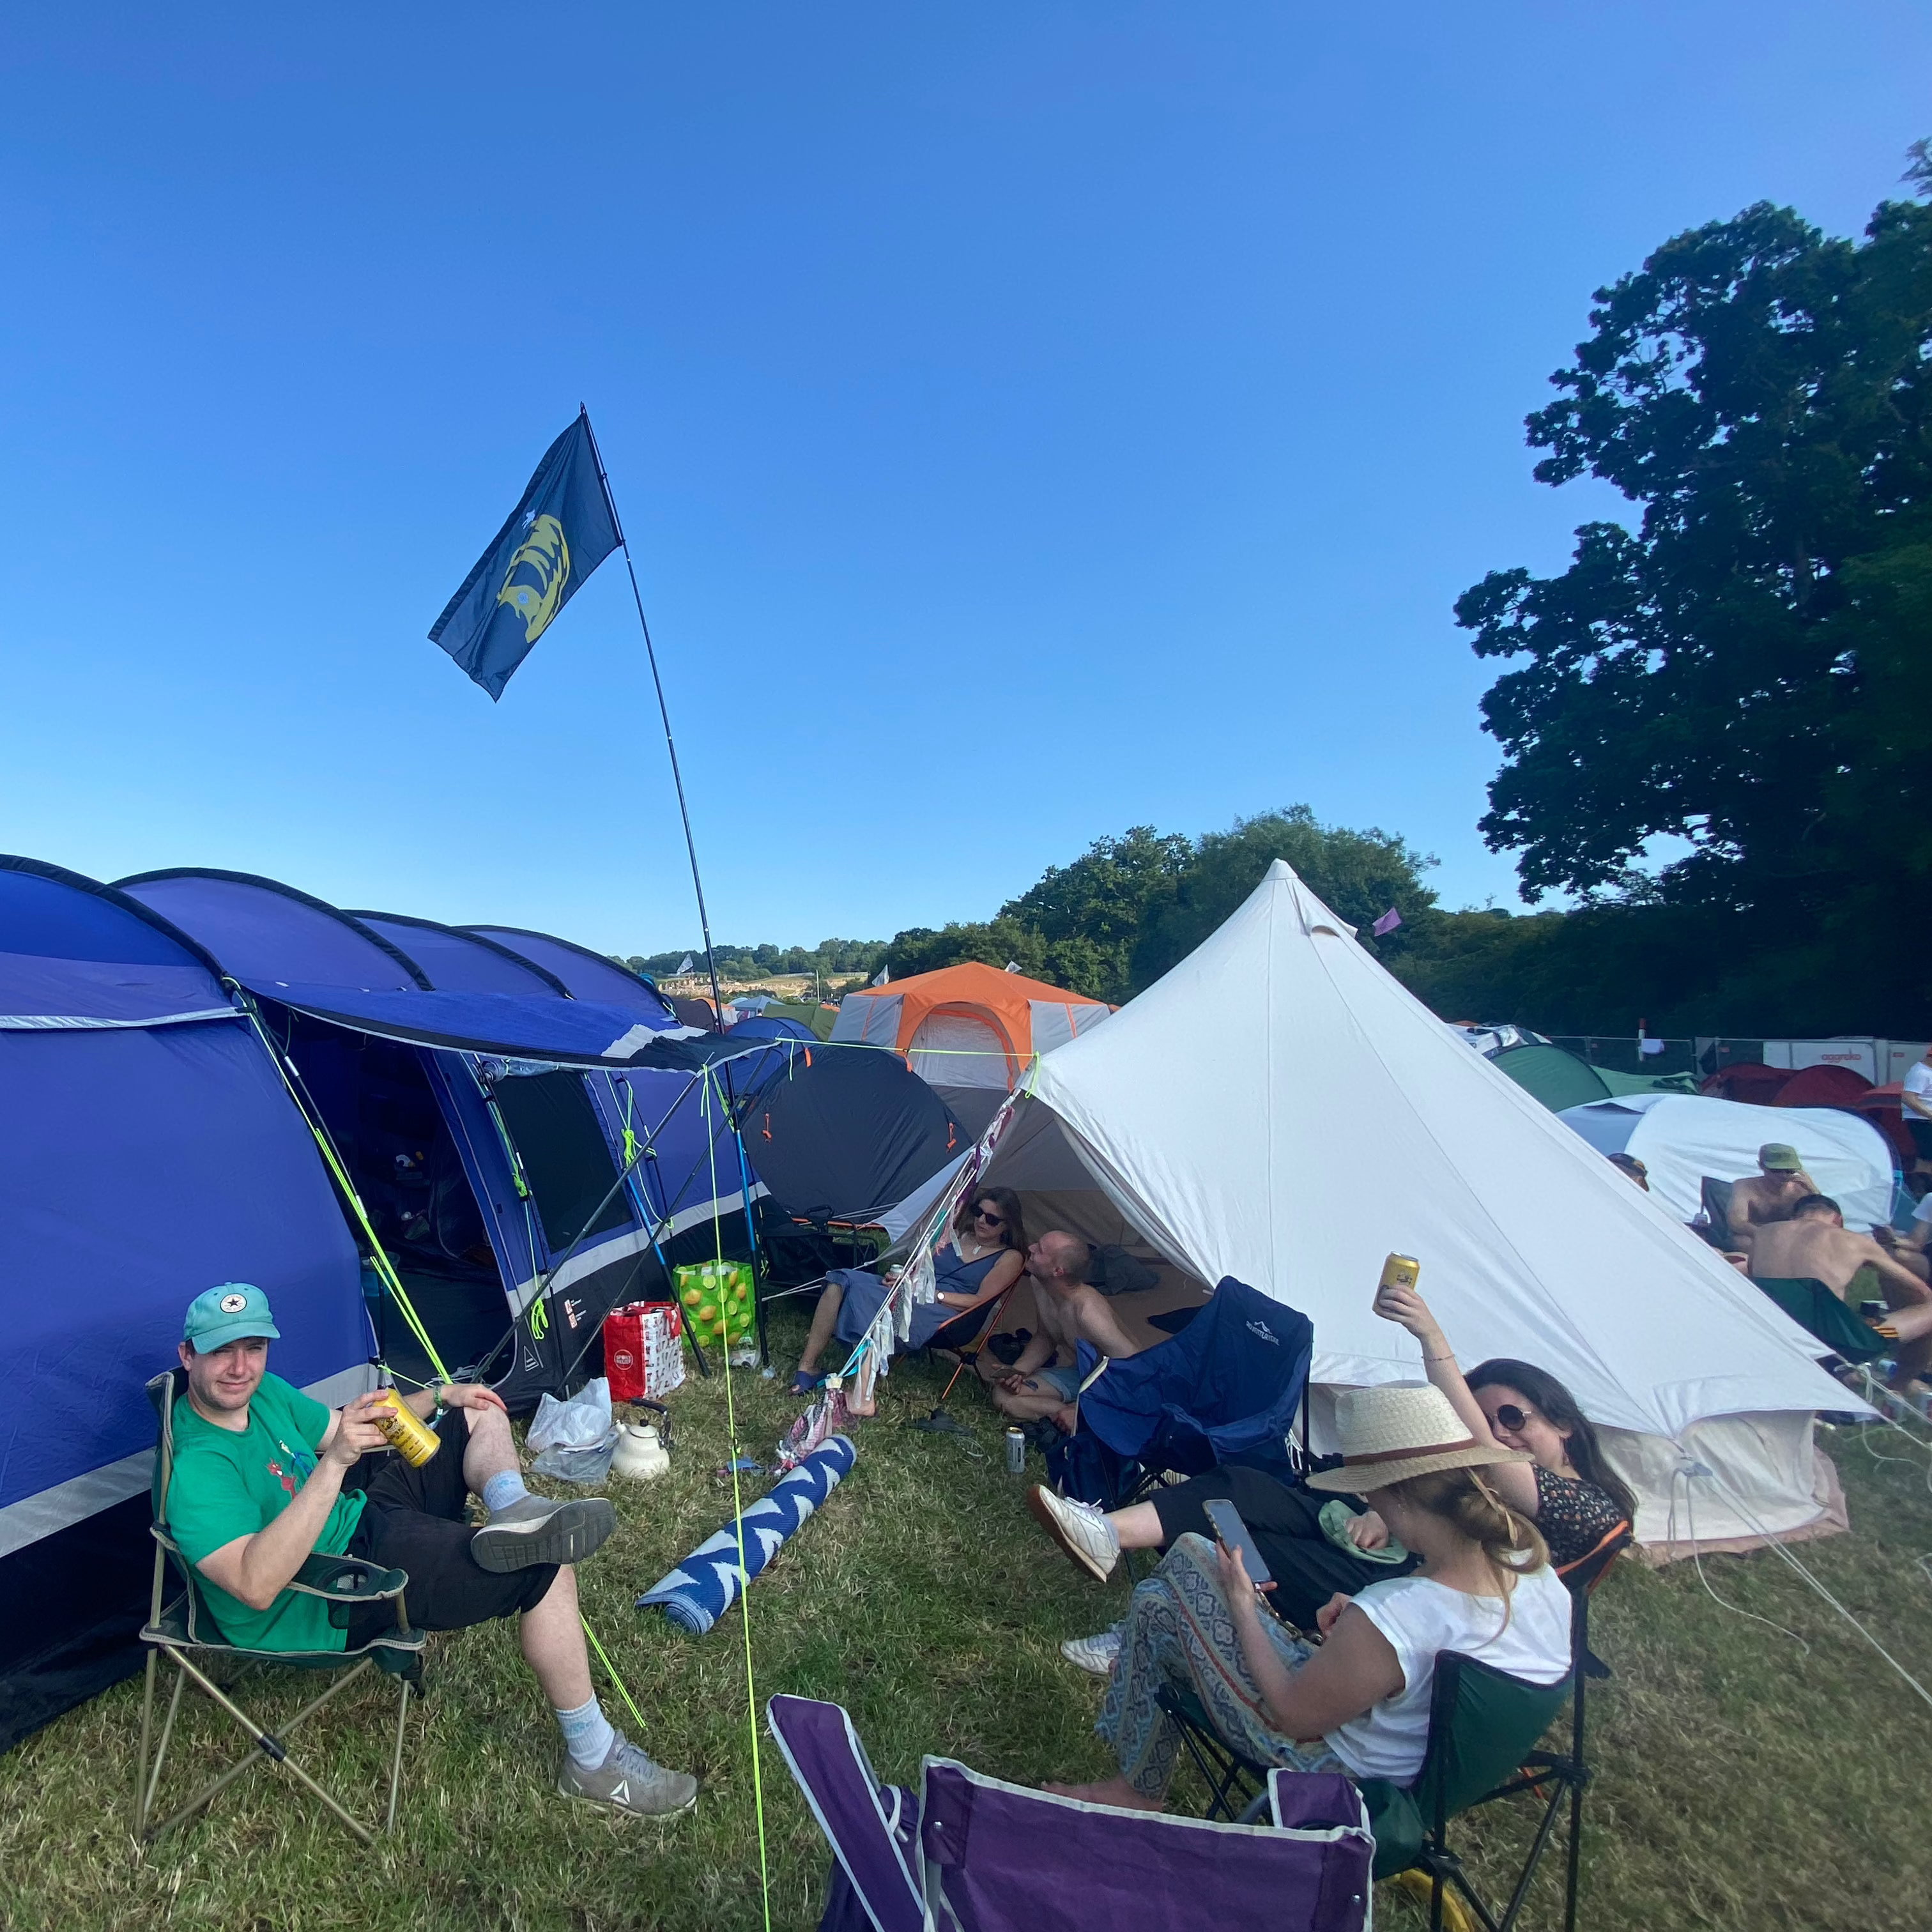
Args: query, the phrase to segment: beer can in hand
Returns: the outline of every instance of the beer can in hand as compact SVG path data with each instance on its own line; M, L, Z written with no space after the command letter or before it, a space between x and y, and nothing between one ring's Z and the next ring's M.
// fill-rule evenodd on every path
M434 1457L442 1446L440 1438L405 1406L399 1392L392 1388L380 1391L386 1399L386 1406L371 1418L388 1442L412 1467L421 1468Z
M1414 1258L1391 1252L1385 1259L1378 1282L1376 1300L1378 1308L1386 1291L1394 1287L1414 1292L1419 1276L1419 1263Z
M1007 1471L1011 1474L1018 1475L1024 1473L1026 1456L1026 1439L1024 1432L1018 1427L1009 1427L1005 1432Z

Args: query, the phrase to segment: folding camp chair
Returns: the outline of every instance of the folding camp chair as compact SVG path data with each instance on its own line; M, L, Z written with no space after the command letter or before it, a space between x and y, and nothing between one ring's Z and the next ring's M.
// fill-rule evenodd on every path
M393 1604L396 1626L354 1649L313 1652L262 1651L238 1646L223 1638L203 1599L200 1580L167 1527L165 1509L174 1459L174 1406L186 1386L186 1371L177 1366L146 1384L159 1423L152 1532L157 1544L149 1618L140 1634L148 1652L132 1825L136 1840L158 1838L206 1807L226 1786L257 1763L280 1765L364 1845L374 1844L373 1833L288 1754L286 1737L372 1667L396 1678L398 1692L394 1746L383 1830L394 1827L410 1691L420 1691L425 1633L410 1628L404 1603L407 1575L346 1556L310 1556L289 1587L328 1600L332 1622L345 1628L355 1606L386 1602ZM190 1682L250 1738L250 1748L160 1821L152 1823L160 1783L185 1688ZM333 1682L274 1731L258 1720L230 1695L238 1678L225 1689L211 1673L231 1660L243 1664L242 1676L261 1666L334 1673ZM176 1668L174 1686L158 1741L152 1738L158 1666L164 1657ZM164 1602L170 1566L180 1586L178 1594Z
M838 1706L780 1695L768 1706L770 1730L832 1849L836 1861L820 1932L918 1932L938 1924L964 1932L1157 1931L1208 1918L1229 1925L1267 1924L1272 1932L1359 1932L1369 1922L1372 1844L1360 1796L1344 1778L1276 1771L1270 1779L1266 1817L1252 1826L1221 1824L1094 1805L989 1778L949 1759L926 1758L920 1793L879 1785L846 1713Z
M1586 1680L1611 1674L1588 1647L1588 1609L1592 1594L1633 1538L1630 1524L1620 1522L1583 1556L1558 1569L1572 1600L1571 1673L1553 1687L1532 1684L1455 1652L1439 1656L1432 1688L1428 1753L1414 1784L1406 1789L1370 1780L1362 1786L1376 1838L1376 1879L1413 1876L1429 1892L1431 1932L1439 1932L1445 1917L1456 1932L1469 1924L1465 1899L1487 1932L1510 1932L1568 1796L1564 1932L1574 1932L1580 1891L1582 1796L1593 1774L1586 1762ZM1506 1910L1498 1918L1477 1894L1445 1838L1448 1821L1462 1811L1528 1792L1544 1806L1536 1834ZM1190 1691L1170 1684L1158 1694L1161 1707L1179 1726L1184 1746L1210 1789L1208 1818L1235 1816L1234 1802L1266 1781L1270 1769L1231 1750ZM1567 1696L1572 1704L1568 1748L1560 1753L1537 1748ZM1248 1818L1262 1802L1257 1797L1240 1815Z
M1106 1363L1104 1374L1092 1378L1102 1359L1084 1342L1078 1353L1083 1389L1075 1432L1048 1455L1048 1472L1061 1494L1113 1511L1143 1497L1164 1474L1195 1475L1231 1462L1262 1468L1288 1483L1296 1479L1286 1442L1302 1401L1312 1354L1313 1325L1304 1315L1228 1276L1179 1334L1130 1358Z

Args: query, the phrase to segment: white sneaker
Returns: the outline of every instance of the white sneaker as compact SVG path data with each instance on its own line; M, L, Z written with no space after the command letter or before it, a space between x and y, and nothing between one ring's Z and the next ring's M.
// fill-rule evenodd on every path
M1118 1562L1120 1551L1118 1535L1103 1512L1090 1505L1063 1498L1036 1484L1030 1489L1028 1500L1031 1512L1075 1562L1097 1580L1106 1580Z
M1059 1647L1063 1657L1082 1670L1106 1678L1112 1676L1122 1647L1122 1636L1117 1628L1092 1636L1064 1640Z

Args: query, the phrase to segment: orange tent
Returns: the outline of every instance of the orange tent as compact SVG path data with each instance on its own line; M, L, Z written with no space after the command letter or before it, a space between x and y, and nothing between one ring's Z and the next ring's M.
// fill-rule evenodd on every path
M938 1088L1010 1090L1034 1057L1088 1030L1114 1010L1105 1003L979 962L967 962L844 996L831 1037L889 1047L905 1054L911 1069Z

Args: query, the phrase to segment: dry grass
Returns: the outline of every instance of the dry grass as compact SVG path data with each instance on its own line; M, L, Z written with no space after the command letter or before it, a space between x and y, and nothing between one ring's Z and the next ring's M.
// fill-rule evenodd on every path
M222 1932L416 1932L758 1928L763 1921L740 1614L701 1640L684 1637L631 1600L730 1514L722 1387L692 1383L675 1398L680 1443L672 1477L646 1488L618 1484L620 1534L583 1574L586 1610L644 1712L649 1748L704 1780L696 1813L663 1826L616 1820L551 1795L554 1730L502 1624L436 1641L398 1837L365 1854L274 1777L251 1774L203 1820L138 1856L125 1827L140 1702L138 1680L93 1702L0 1760L0 1924L26 1928L222 1928ZM1617 1674L1592 1694L1600 1777L1592 1795L1583 1922L1590 1928L1910 1928L1932 1922L1932 1784L1924 1762L1929 1712L1769 1552L1706 1565L1726 1598L1800 1632L1810 1648L1717 1606L1688 1564L1656 1574L1625 1565L1598 1594L1596 1644ZM976 1396L956 1401L980 1448L898 1426L934 1400L933 1371L914 1365L886 1384L883 1416L863 1427L854 1474L753 1587L749 1609L759 1700L784 1689L844 1702L883 1777L910 1782L928 1750L1023 1781L1108 1768L1090 1728L1100 1687L1061 1663L1056 1643L1118 1616L1126 1589L1084 1582L1036 1532L1001 1463L1000 1432ZM1852 1436L1832 1438L1852 1502L1855 1532L1799 1553L1922 1678L1932 1670L1932 1586L1916 1559L1932 1547L1932 1508L1922 1467L1874 1463ZM774 1927L814 1925L829 1855L780 1761L766 1747L764 1803ZM383 1782L389 1704L376 1689L328 1712L309 1735L306 1754L374 1806ZM745 1445L763 1454L797 1408L782 1383L734 1376ZM1468 1833L1479 1868L1495 1870L1517 1832L1507 1820ZM234 1730L195 1711L182 1744L227 1751ZM1552 1889L1533 1902L1528 1924L1554 1924ZM1415 1924L1406 1906L1382 1900L1384 1924ZM265 1708L293 1708L278 1688Z

